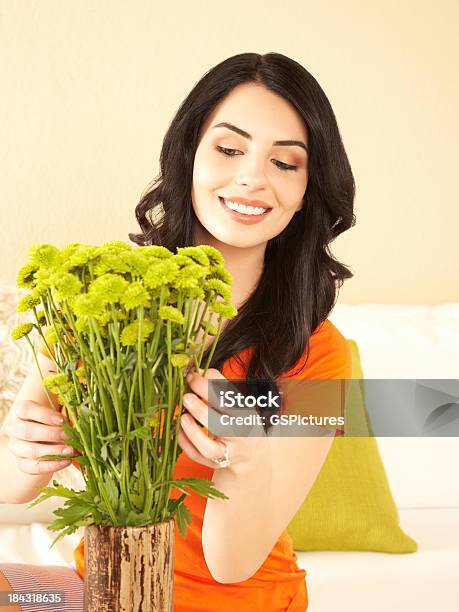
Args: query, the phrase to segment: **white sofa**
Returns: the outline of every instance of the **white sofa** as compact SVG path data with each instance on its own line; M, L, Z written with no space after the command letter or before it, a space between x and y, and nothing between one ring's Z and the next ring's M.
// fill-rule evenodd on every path
M400 438L378 437L377 441L395 501L398 505L401 526L418 544L418 551L410 554L392 554L372 552L297 552L298 564L306 570L310 604L307 612L377 612L402 611L431 612L435 610L455 612L459 611L459 597L456 590L459 579L459 479L456 474L459 463L459 438ZM435 306L421 306L365 304L361 305L337 305L330 318L345 336L356 340L360 350L364 378L441 378L448 379L459 378L459 304L446 304Z
M437 609L443 612L457 612L459 608L456 586L459 581L459 479L455 473L459 464L459 438L378 438L379 447L399 513L402 529L419 543L417 553L399 555L373 552L337 552L331 551L297 552L299 566L306 570L310 604L307 612L376 612L403 611L430 612ZM370 305L337 305L330 318L346 337L355 339L359 346L365 378L454 378L459 376L459 303L434 306ZM81 531L58 542L52 550L47 549L55 535L46 529L46 523L53 519L52 509L59 506L57 500L49 500L31 509L14 505L0 505L0 562L23 562L41 564L66 565L72 561L72 552L81 537ZM60 481L78 487L82 477L71 467L60 472ZM0 300L0 343L6 339L1 326L2 310ZM15 322L10 318L3 328Z

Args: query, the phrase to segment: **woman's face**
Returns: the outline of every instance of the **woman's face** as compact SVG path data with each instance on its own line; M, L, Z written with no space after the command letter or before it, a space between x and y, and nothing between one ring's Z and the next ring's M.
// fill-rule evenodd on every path
M308 182L307 159L307 132L301 117L289 102L259 84L247 83L237 86L217 105L202 127L194 162L192 194L193 209L204 230L220 242L237 247L251 247L263 244L280 233L288 224L296 211L300 210ZM231 200L240 198L254 202L252 206L271 210L260 215L244 215L240 217L223 203L220 198ZM246 133L242 134L227 127L217 125L224 122ZM277 141L294 141L301 144L273 144Z

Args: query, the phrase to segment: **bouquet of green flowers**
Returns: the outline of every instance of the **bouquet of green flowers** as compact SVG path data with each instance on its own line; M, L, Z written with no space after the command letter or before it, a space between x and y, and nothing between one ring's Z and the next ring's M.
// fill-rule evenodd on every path
M56 395L70 423L64 424L68 445L75 449L86 487L78 492L53 481L53 486L40 489L41 495L29 507L53 496L67 498L64 506L54 511L57 518L47 528L60 533L53 542L83 526L94 524L121 526L154 524L175 516L183 536L192 519L184 501L190 490L203 496L227 499L209 480L196 478L174 479L174 467L181 451L178 440L183 395L188 389L184 377L185 367L193 365L201 370L207 337L214 336L204 370L208 368L225 319L233 318L238 312L230 302L232 280L219 250L206 245L178 248L176 254L161 246L131 247L123 242L111 241L103 245L71 244L59 249L52 245L37 244L30 247L29 262L19 271L17 284L31 291L19 301L18 312L33 311L34 322L22 323L11 332L14 339L26 337L39 369L36 350L28 334L35 329L56 365L56 373L41 378L50 402L54 406L50 392ZM62 455L44 455L39 460L63 459ZM178 498L169 498L172 488L182 493ZM217 315L218 325L212 325L213 312ZM199 331L203 337L197 341Z

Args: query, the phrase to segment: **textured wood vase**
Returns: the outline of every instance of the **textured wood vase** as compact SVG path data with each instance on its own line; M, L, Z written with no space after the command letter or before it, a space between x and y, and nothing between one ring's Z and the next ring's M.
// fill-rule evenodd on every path
M88 612L173 612L173 602L174 518L156 524L141 526L109 526L91 525L85 528L85 549L84 610Z

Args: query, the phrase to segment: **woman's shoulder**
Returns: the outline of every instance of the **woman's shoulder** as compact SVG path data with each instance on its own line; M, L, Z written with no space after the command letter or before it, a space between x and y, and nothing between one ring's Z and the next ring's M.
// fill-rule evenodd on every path
M304 353L291 372L296 371L295 378L310 378L329 379L350 378L352 373L352 358L349 343L335 325L328 318L317 326L310 338L310 346L309 355L307 356L306 347ZM300 371L297 370L301 367Z

